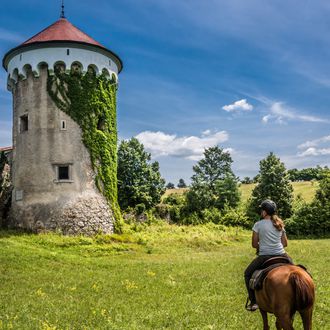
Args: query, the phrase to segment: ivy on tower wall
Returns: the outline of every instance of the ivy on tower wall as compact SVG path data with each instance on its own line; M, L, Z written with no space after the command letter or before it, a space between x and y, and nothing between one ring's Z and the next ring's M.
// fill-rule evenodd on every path
M93 70L88 70L87 74L82 74L79 67L72 68L69 74L65 73L63 67L57 66L53 76L48 75L47 87L48 93L58 108L70 116L74 121L78 123L82 130L82 139L90 154L92 166L96 176L95 181L96 185L99 190L105 197L114 213L115 218L118 226L121 219L121 215L118 203L117 194L117 131L116 108L116 96L117 86L115 76L109 79L103 74L97 77Z

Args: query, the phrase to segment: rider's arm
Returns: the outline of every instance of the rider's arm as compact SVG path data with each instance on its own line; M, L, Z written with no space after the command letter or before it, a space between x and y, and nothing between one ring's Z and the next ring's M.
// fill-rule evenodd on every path
M258 249L259 245L259 237L258 232L257 234L254 230L252 236L252 247Z
M283 247L287 247L288 243L287 237L285 232L283 232L281 238L281 240Z

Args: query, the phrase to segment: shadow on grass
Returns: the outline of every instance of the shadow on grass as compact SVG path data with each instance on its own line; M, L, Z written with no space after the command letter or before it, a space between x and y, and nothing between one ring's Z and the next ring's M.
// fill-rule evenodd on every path
M31 235L36 234L31 231L20 229L7 229L1 228L0 231L0 239L3 238L7 238L15 236L17 236Z

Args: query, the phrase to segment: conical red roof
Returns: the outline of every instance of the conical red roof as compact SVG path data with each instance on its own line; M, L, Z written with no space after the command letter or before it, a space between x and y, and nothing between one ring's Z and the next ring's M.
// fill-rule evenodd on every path
M61 17L60 19L40 32L29 39L21 45L26 45L38 42L61 41L69 41L86 43L98 46L105 48L102 45L70 23L67 19Z

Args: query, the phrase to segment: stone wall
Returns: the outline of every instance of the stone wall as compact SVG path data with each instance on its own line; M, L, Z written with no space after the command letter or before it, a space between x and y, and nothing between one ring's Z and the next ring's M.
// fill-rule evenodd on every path
M109 233L113 231L114 216L111 209L95 185L95 174L92 168L89 152L82 142L82 133L79 125L57 107L49 96L47 90L47 80L48 76L47 67L43 67L38 78L35 78L31 71L24 80L20 79L13 89L13 152L12 178L13 184L12 207L9 219L10 226L28 229L33 231L48 230L55 230L68 234L93 234L98 232ZM58 164L67 164L70 168L70 179L62 181L57 180ZM28 116L28 130L22 131L21 116ZM67 125L64 131L61 126L64 120Z

